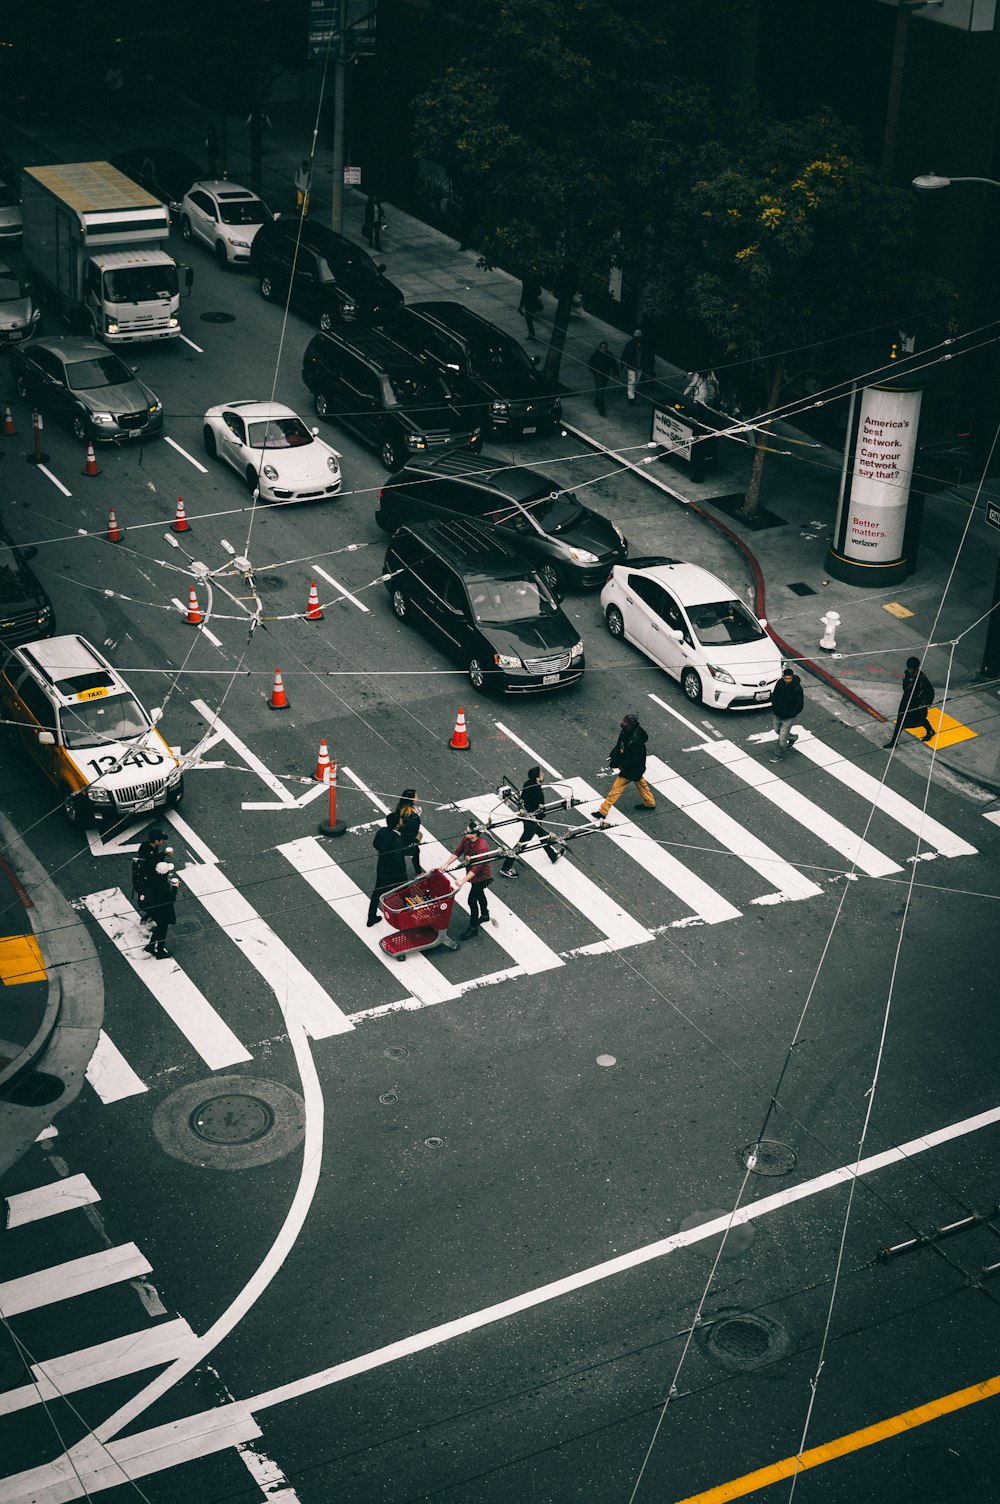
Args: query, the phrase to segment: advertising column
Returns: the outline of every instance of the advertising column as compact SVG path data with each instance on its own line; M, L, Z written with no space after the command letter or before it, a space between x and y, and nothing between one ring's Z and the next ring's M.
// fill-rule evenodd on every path
M900 377L880 385L872 385L853 392L836 525L827 558L827 571L835 578L859 585L880 587L901 582L909 572L909 563L904 553L904 535L915 454L922 393L915 379Z

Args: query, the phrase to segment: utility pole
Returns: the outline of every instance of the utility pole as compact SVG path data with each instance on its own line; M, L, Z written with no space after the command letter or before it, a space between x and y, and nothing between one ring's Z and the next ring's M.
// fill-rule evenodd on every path
M334 81L334 114L331 228L338 233L343 233L343 209L345 130L346 55L347 43L347 0L338 0L338 16L335 40Z

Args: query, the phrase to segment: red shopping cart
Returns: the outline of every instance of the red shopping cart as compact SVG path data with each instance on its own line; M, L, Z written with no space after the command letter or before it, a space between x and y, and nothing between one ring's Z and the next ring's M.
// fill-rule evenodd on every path
M385 953L403 962L409 952L426 950L440 944L453 951L460 947L447 933L455 901L456 889L446 872L435 869L384 894L381 899L382 915L395 931L378 942Z

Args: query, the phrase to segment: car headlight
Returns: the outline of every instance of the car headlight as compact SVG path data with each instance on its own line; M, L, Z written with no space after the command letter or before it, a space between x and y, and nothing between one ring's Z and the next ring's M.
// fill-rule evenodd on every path
M275 467L269 464L265 464L262 468L261 474L267 479L272 482L278 480L278 472Z
M570 649L570 656L571 660L577 660L583 657L584 649L584 645L582 640L578 640L574 646Z
M31 322L36 322L40 319L41 315L41 309L34 309L31 314Z
M227 237L229 244L234 248L238 248L249 249L250 242L246 240L232 237Z
M150 414L153 415L159 414L162 410L162 403L159 399L155 399L150 403L149 408Z
M335 474L339 474L339 465L337 459L333 456L329 456L327 460L328 469Z
M119 331L119 326L116 320L109 319L106 320L106 332L110 334L117 334Z
M108 413L91 413L91 420L96 423L103 423L108 424L114 421L112 414Z
M613 530L617 536L622 547L627 547L627 541L623 532L618 526L612 523Z
M89 800L95 803L107 804L111 802L111 795L109 791L101 787L93 786L87 789L87 796Z
M708 663L706 666L711 675L720 682L731 684L735 684L735 680L729 672L718 666Z
M425 436L417 434L408 434L406 437L407 446L411 449L421 449L426 448L426 440Z
M168 321L168 327L174 328L175 327L179 327L179 320L175 317L170 317Z
M346 317L351 317L355 315L356 311L356 306L353 302L347 301L342 301L339 306L341 316Z
M52 612L50 606L45 606L40 608L37 614L37 621L39 625L42 625L50 619Z
M501 401L494 401L490 403L489 410L491 416L500 417L507 416L509 412L509 404Z
M578 562L589 564L598 562L598 556L589 551L580 549L570 549L571 557Z
M518 656L497 653L494 656L495 665L501 668L516 669L522 667L521 660Z

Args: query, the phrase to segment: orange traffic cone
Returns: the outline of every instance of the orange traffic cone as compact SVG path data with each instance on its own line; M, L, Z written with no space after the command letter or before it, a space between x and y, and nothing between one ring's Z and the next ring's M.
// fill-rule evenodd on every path
M286 693L283 684L280 668L275 671L272 694L269 704L272 709L281 710L290 708Z
M122 541L124 534L124 530L118 524L114 508L110 508L106 538L109 543L116 543Z
M331 764L327 743L325 738L321 738L315 776L316 780L322 783L326 781L326 770L330 768Z
M452 738L449 743L450 750L469 750L471 745L467 730L463 707L460 706Z
M171 526L171 530L178 533L191 530L190 525L187 520L184 506L183 497L179 496L178 501L175 519Z
M82 473L87 476L96 476L101 473L97 464L93 441L88 441L85 467Z
M320 606L316 582L313 581L310 588L307 606L306 619L311 620L323 620L323 613Z
M201 613L195 588L192 584L189 591L189 600L186 618L187 624L198 625L202 623L203 619L203 614Z
M8 403L5 407L3 429L4 436L15 436L17 433L12 414L10 405Z

